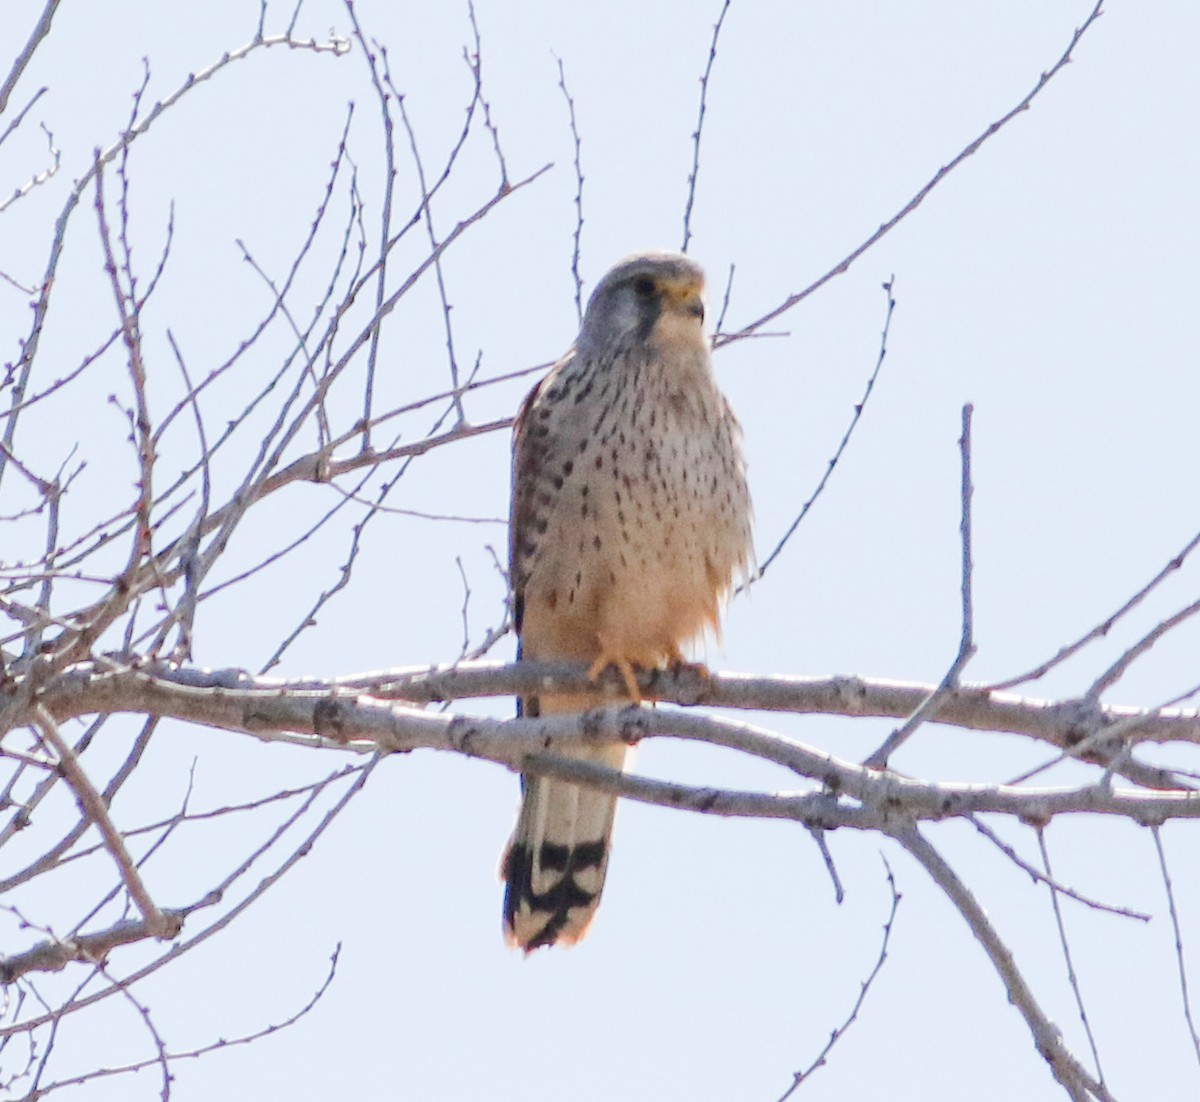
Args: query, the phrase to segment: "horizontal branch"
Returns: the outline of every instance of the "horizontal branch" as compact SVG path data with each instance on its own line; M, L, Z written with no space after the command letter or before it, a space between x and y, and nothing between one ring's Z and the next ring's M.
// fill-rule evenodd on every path
M111 669L107 673L82 666L50 680L37 692L36 701L59 720L85 715L130 712L167 717L309 746L389 753L434 748L492 761L513 770L553 773L644 801L723 814L790 818L814 824L877 828L880 817L900 813L917 819L937 819L991 812L1014 815L1026 821L1043 822L1058 814L1088 812L1120 815L1150 825L1174 818L1200 816L1200 793L1177 786L1163 792L1113 788L1106 772L1096 782L1070 788L924 781L837 758L800 741L748 723L683 710L628 707L599 708L577 715L506 719L433 713L366 694L361 686L395 685L404 679L393 673L336 682L284 682L252 677L240 671ZM814 806L811 793L748 793L665 784L556 758L553 751L582 744L633 743L650 736L666 736L726 747L774 763L815 784L826 802L821 810ZM526 665L476 668L480 678L506 679L507 691L577 684L581 676L555 677L551 667ZM749 679L715 675L704 680L706 700L723 702L723 687L742 685L745 706L763 707L746 688ZM871 815L833 822L813 816L829 809L830 795L852 802L837 807L869 809ZM830 708L832 714L864 714L862 696L900 691L902 687L851 680L864 690L853 708ZM794 682L790 679L755 679L762 688L830 688L835 682ZM909 687L910 701L920 702L929 687Z
M551 689L573 691L598 688L586 678L585 667L565 663L533 662L516 663L472 662L438 667L426 666L373 671L330 679L277 679L252 676L242 669L208 669L147 664L133 670L102 673L89 666L78 666L53 682L55 694L65 693L74 714L86 714L84 703L104 680L134 676L194 689L234 689L273 694L296 692L365 694L378 699L420 704L524 694ZM682 705L853 717L906 718L935 690L932 684L867 678L851 675L818 678L784 675L761 676L735 673L711 673L704 677L688 666L678 671L641 671L638 679L643 698ZM1131 743L1200 742L1200 709L1144 709L1120 705L1103 706L1084 700L1053 701L994 691L985 686L967 683L949 693L928 722L974 730L1024 735L1066 750L1107 727L1120 725L1120 736ZM597 687L610 690L614 701L620 698L623 682L611 669Z
M706 677L685 666L680 670L641 672L638 682L644 698L679 704L852 717L907 718L936 688L931 684L867 678L849 675L820 678L783 675L762 676L736 673L711 673ZM985 686L966 683L950 692L928 721L975 730L1022 734L1066 749L1106 726L1121 724L1121 734L1132 742L1200 742L1200 709L1143 709L1127 706L1102 706L1083 700L1052 701L993 691ZM549 688L578 689L590 686L581 667L562 663L507 664L478 662L438 667L419 667L379 671L339 678L335 681L283 681L271 683L273 687L298 689L328 687L371 693L375 697L425 704L480 697L516 695ZM247 681L239 671L192 671L190 684L230 685L231 672L244 685L263 683ZM622 683L612 670L601 685L611 685L615 699Z

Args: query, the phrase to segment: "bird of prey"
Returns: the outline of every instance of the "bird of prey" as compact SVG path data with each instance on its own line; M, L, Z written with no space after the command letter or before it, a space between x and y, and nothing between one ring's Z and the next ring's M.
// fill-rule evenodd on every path
M521 658L585 662L592 680L615 665L630 701L640 700L635 671L683 663L683 647L717 624L722 600L751 560L751 510L737 421L715 381L705 327L703 270L683 253L647 252L627 257L604 276L591 295L577 340L526 398L515 424L510 532L510 577ZM553 778L523 776L523 805L503 862L505 931L508 942L525 950L579 940L593 916L604 881L617 798ZM602 702L599 693L538 693L519 702L523 716L581 712ZM570 756L623 768L627 746L575 747Z

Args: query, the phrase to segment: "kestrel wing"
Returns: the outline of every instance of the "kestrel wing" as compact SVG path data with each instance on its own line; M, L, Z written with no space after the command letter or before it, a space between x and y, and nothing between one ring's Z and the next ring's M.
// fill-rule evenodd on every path
M512 610L514 626L519 639L522 631L524 604L524 589L536 546L537 496L553 447L548 426L539 419L538 399L547 390L575 354L572 349L532 389L523 401L514 423L511 502L509 532L509 575L512 592Z

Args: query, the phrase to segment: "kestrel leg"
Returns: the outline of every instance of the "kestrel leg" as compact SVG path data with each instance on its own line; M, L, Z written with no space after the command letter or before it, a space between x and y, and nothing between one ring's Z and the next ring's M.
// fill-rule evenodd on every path
M595 684L610 665L615 667L620 674L631 701L636 704L641 702L641 695L634 666L620 650L613 648L601 637L601 652L591 665L587 675L589 681Z

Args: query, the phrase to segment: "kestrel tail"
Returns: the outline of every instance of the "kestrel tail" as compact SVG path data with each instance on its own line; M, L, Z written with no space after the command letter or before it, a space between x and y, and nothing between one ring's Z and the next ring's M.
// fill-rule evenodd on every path
M621 670L629 697L637 700L634 667L653 668L680 661L683 647L717 623L722 600L751 558L751 511L737 422L715 381L704 323L703 270L683 254L654 252L629 256L603 277L592 295L575 345L530 393L518 416L515 432L509 556L514 618L523 659L585 662L595 678L609 664ZM549 778L523 777L523 803L504 861L506 938L523 949L579 940L593 917L605 876L616 802L612 795ZM599 694L542 694L522 699L524 715L577 712L599 705ZM574 757L623 768L626 746L572 749Z

